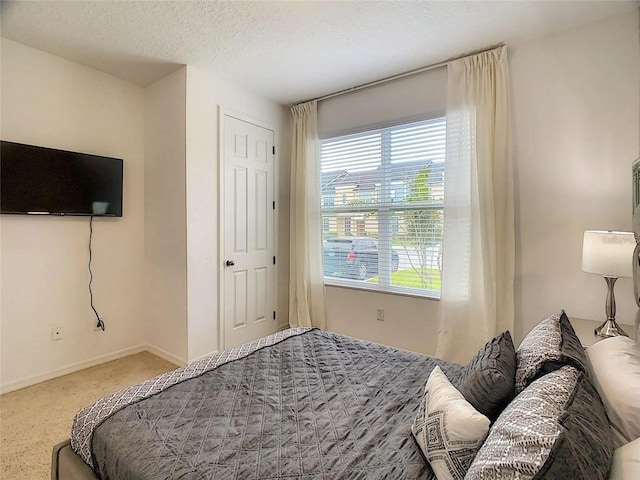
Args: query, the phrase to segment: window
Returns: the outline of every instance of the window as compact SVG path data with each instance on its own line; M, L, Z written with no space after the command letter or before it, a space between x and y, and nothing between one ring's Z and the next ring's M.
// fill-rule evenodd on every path
M358 196L361 201L366 204L371 203L372 203L373 196L373 192L371 191L361 191Z
M327 207L331 207L334 206L334 200L333 193L329 193L325 194L323 192L323 206Z
M391 219L391 225L392 233L399 233L399 226L400 228L399 220L397 216L392 216Z
M442 253L445 143L446 125L444 116L432 119L323 140L320 146L322 192L340 192L342 202L337 205L323 201L323 225L337 225L333 232L323 228L323 263L326 284L354 286L369 289L434 297L440 296Z

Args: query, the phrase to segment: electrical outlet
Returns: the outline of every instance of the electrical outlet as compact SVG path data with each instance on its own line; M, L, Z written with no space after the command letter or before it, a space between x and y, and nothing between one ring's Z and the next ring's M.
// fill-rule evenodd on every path
M380 321L384 321L384 309L382 308L378 308L377 311L377 320Z
M63 332L62 327L59 326L57 327L52 328L52 340L61 340L63 337Z

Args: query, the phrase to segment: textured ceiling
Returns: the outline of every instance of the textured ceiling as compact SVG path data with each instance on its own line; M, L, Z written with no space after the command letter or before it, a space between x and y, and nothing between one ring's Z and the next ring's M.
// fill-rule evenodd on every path
M1 1L1 36L108 73L143 86L150 84L182 65L192 65L283 104L290 104L412 69L503 41L534 38L586 24L614 15L631 14L638 8L638 1L474 1L338 1L242 1Z

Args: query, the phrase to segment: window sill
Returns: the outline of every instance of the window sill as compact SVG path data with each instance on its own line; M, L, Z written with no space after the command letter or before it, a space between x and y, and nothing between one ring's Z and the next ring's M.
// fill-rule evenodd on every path
M363 284L359 281L333 278L329 279L325 278L324 284L329 287L342 288L364 291L374 293L402 296L438 301L440 300L440 292L431 290L425 290L424 293L407 289L400 287L386 287L383 289L374 284L369 285Z

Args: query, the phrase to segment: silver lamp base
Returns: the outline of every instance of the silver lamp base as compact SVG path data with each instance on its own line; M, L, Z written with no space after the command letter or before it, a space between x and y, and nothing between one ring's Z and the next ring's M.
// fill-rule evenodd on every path
M595 335L604 338L612 337L617 336L628 336L626 332L618 325L614 319L608 319L599 327L594 330Z
M607 284L608 290L606 301L606 312L607 320L599 327L594 330L595 335L604 338L619 336L628 336L618 325L615 320L616 306L614 292L614 287L617 277L605 276L604 277Z

